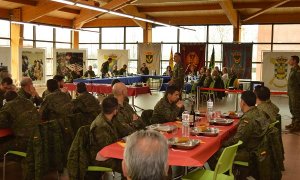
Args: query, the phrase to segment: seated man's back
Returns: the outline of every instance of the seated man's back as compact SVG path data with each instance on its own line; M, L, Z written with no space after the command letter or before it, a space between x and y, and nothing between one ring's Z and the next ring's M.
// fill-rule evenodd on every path
M0 128L11 128L14 134L14 138L7 141L8 142L1 143L0 154L5 153L5 151L12 150L26 151L28 141L30 136L31 136L34 129L39 122L40 118L36 108L31 101L24 98L18 96L14 99L6 103L0 111Z
M96 117L100 112L100 106L99 102L93 95L88 92L85 92L81 94L74 100L73 99L74 107L74 112L78 112L90 114Z
M223 143L224 146L228 146L232 145L236 143L240 140L244 142L239 148L235 159L244 161L248 161L250 152L257 148L260 143L262 139L262 136L266 129L268 128L271 121L270 117L264 112L255 107L256 98L255 94L251 91L246 91L242 93L241 109L245 113L241 118L236 134L228 140Z
M69 95L65 93L60 91L61 90L55 90L57 91L53 92L45 97L44 101L41 105L40 112L42 119L43 120L52 120L65 117L68 115L72 114L73 109L73 105L71 101L71 99Z

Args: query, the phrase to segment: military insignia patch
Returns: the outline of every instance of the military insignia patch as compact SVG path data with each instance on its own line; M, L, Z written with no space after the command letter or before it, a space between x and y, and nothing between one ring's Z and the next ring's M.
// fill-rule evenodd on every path
M274 72L275 70L274 74L277 79L282 80L286 78L287 76L288 66L286 62L287 62L287 59L283 57L278 57L275 62L274 65L275 65Z
M146 63L151 64L153 61L153 52L147 52L145 53L146 59Z

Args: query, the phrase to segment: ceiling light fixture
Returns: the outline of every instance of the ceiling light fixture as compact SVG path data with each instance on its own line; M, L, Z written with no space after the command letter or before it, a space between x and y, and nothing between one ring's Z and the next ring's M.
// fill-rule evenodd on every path
M53 1L65 4L70 5L75 5L75 2L67 0L50 0Z
M144 18L136 17L128 14L116 12L116 11L109 10L99 7L89 5L76 2L75 2L68 0L50 0L53 1L70 5L75 5L75 6L83 8L97 11L111 14L127 18L129 18L137 20L142 21L159 25L167 27L174 27L174 28L187 30L196 31L195 29L185 28L187 27L176 26L168 24L155 21Z
M106 13L109 12L109 11L103 8L93 6L80 3L75 3L75 6L83 8L92 10Z

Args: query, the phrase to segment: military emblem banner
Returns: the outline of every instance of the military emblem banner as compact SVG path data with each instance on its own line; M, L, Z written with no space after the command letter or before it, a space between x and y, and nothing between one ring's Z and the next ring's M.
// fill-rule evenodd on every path
M205 65L205 60L206 44L200 43L182 43L181 42L180 47L181 58L184 64L184 68L186 72L190 72L191 70L191 68L193 68L197 71L202 67ZM188 67L189 69L186 68Z
M112 72L113 70L113 66L115 66L116 64L118 71L124 64L128 65L129 54L129 50L124 50L106 49L99 49L98 52L98 63L99 63L98 67L99 72L98 72L100 75L101 66L104 62L108 60L108 58L112 58L113 62L109 64L109 71ZM128 71L131 73L134 73L132 72Z
M155 70L157 75L160 74L160 69L161 51L161 44L159 43L149 43L151 44L143 43L139 43L138 46L138 72L143 63L146 63L147 68L148 67L150 74L154 72Z
M263 54L263 68L262 79L267 87L268 87L272 90L283 91L287 91L288 74L289 74L291 68L287 63L291 56L295 55L300 57L300 52L286 51L274 51L272 52L268 51L264 51Z
M227 67L229 69L233 68L235 71L237 75L238 79L251 79L252 65L252 54L253 44L251 43L235 44L231 44L227 43L229 44L223 44L223 67Z

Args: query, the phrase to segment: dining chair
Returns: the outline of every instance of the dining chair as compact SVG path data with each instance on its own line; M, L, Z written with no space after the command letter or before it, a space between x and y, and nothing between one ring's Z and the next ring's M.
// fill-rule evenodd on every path
M239 141L239 142L231 146L225 148L222 153L217 163L216 167L214 171L202 169L196 170L190 173L183 177L181 178L184 180L204 180L208 179L213 180L234 180L234 176L232 172L232 167L238 146L242 144L242 141ZM228 175L224 174L224 173L228 172Z

